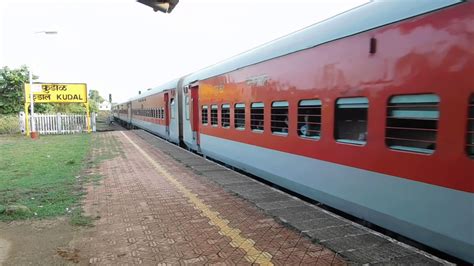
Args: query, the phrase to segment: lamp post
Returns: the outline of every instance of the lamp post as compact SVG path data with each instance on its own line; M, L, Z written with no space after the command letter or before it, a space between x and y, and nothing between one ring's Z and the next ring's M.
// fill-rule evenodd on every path
M30 110L31 116L30 114L31 120L31 124L30 135L32 139L36 139L38 137L38 133L36 131L36 125L34 117L34 105L33 86L33 81L32 66L30 65L29 75L30 95ZM34 32L34 34L39 34L54 35L58 33L57 31L37 31L39 32Z

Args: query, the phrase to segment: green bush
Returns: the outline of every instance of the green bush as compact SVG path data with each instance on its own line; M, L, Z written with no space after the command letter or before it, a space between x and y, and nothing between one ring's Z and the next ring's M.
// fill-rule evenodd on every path
M12 134L19 133L20 131L19 124L19 120L18 116L12 115L0 115L0 134Z

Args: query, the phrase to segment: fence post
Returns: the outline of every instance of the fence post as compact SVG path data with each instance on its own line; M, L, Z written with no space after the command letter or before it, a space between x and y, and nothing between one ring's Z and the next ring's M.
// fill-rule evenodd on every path
M24 112L20 112L19 115L19 126L21 133L21 134L25 134L26 132L26 126L25 128L26 123L25 118L25 114Z
M92 131L95 132L96 132L96 114L94 111L91 115L91 121Z
M57 121L57 133L60 134L62 133L62 128L61 117L61 113L57 113L56 117Z

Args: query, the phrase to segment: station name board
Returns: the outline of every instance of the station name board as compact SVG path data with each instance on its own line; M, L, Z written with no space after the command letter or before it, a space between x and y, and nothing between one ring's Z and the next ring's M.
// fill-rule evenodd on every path
M87 88L86 84L74 84L52 83L34 83L32 87L33 94L33 98L35 103L87 103ZM30 101L30 84L25 84L25 100L28 104Z

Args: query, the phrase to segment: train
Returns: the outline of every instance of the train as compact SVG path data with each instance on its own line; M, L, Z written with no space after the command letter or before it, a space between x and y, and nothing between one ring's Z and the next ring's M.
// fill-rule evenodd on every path
M256 176L289 190L438 250L467 262L474 263L474 1L438 0L434 1L373 1L190 74L180 77L113 106L113 117L123 124L144 129L178 145Z

